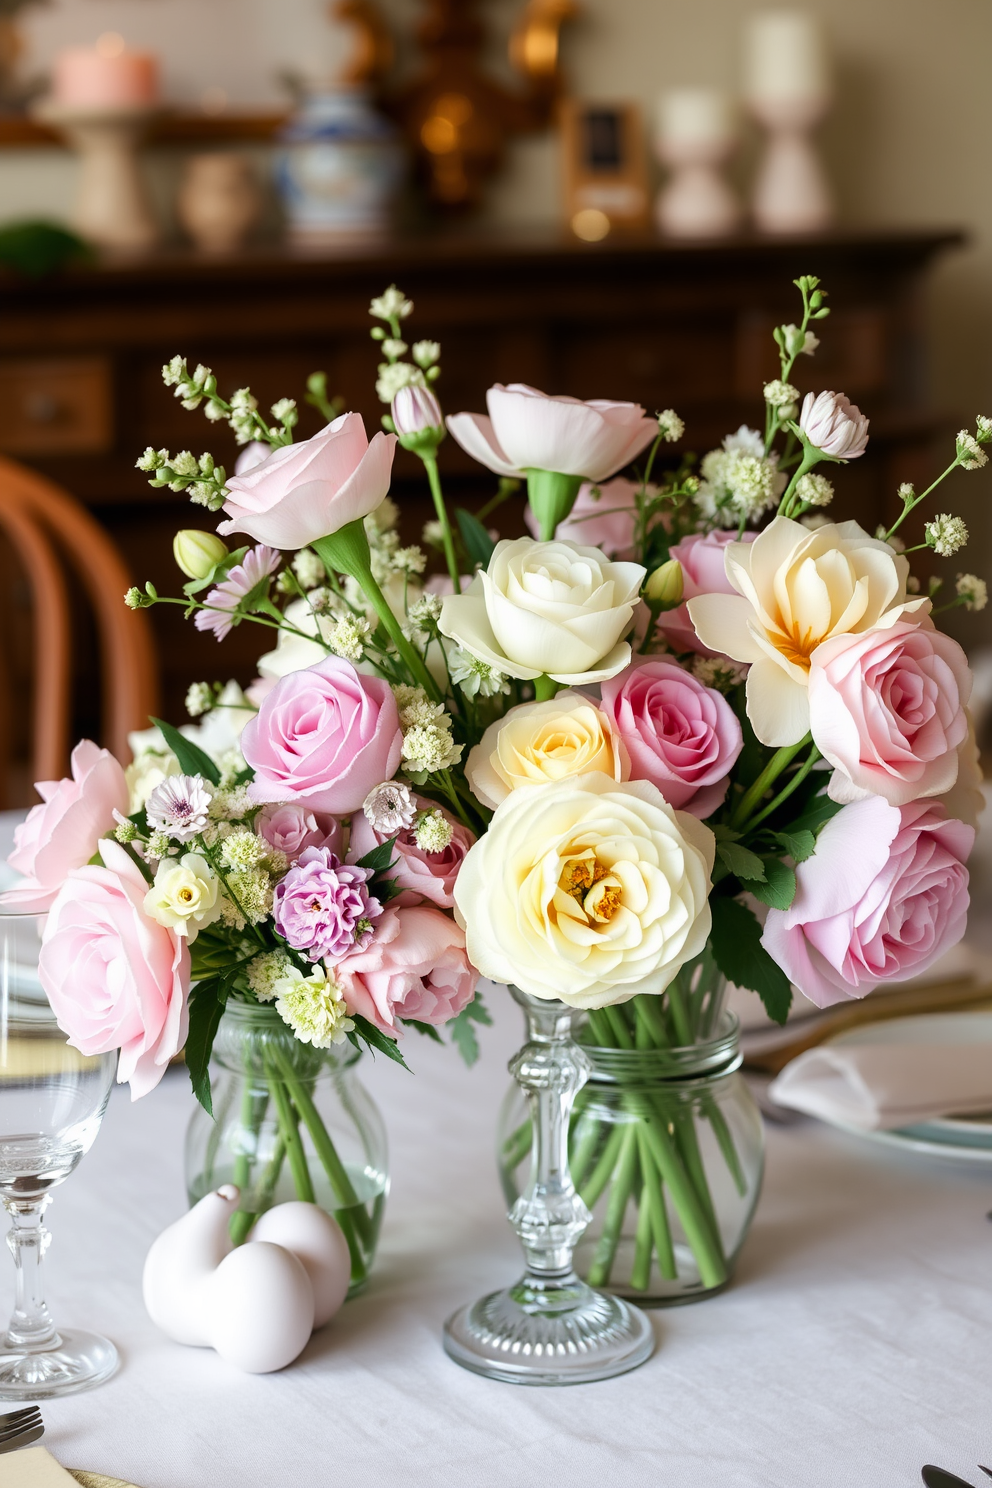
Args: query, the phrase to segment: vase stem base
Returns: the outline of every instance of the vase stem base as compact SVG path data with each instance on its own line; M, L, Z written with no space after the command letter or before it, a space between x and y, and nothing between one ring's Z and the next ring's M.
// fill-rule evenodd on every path
M493 1293L456 1311L444 1325L444 1347L449 1356L462 1367L494 1380L525 1385L563 1385L592 1382L622 1374L643 1364L654 1352L654 1333L646 1315L620 1298L595 1291L573 1275L552 1290L536 1293L531 1274L516 1286Z

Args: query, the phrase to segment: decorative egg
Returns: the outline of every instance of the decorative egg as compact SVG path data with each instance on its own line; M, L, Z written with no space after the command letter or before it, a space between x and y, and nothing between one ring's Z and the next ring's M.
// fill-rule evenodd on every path
M204 1292L209 1289L219 1264L233 1250L228 1227L239 1197L239 1191L234 1185L226 1185L204 1197L190 1211L160 1234L149 1251L143 1271L143 1296L146 1308L153 1322L175 1342L206 1347L209 1343Z
M294 1254L304 1266L312 1285L314 1301L314 1326L320 1328L333 1317L344 1302L350 1282L351 1258L346 1239L337 1221L316 1205L302 1201L292 1201L277 1206L264 1213L256 1223L250 1237L251 1242L269 1242L283 1247Z
M293 1253L279 1245L261 1241L235 1248L218 1267L204 1293L207 1306L207 1331L210 1343L226 1361L249 1373L266 1373L283 1368L295 1359L306 1345L314 1324L314 1293L304 1264Z

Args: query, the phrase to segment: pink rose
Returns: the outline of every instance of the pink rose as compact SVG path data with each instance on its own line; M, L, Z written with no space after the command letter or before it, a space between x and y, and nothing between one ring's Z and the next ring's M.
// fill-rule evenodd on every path
M727 547L738 539L736 530L721 530L704 534L693 534L670 548L670 557L679 561L683 572L683 604L659 616L659 628L675 648L710 656L718 655L700 641L688 613L687 601L705 593L735 594L726 574L725 557ZM739 541L752 543L758 533L747 531Z
M829 788L832 798L846 803L868 793L880 796L895 806L950 791L958 775L958 750L969 734L965 706L971 690L971 674L962 647L925 620L920 626L900 621L885 629L838 636L821 644L811 653L809 680L810 726L815 744L836 771Z
M377 432L369 443L361 415L347 412L310 440L281 448L247 470L228 479L229 495L223 507L230 519L218 526L220 534L246 532L258 542L282 549L296 549L337 531L350 522L362 518L379 505L389 489L396 435Z
M922 973L963 937L967 921L969 875L964 863L974 842L974 829L949 817L938 804L919 801L898 808L875 796L844 807L821 831L814 854L797 868L798 890L790 910L769 910L762 938L765 949L807 998L820 1007L865 995L880 985Z
M476 839L474 835L461 823L434 802L418 796L413 797L418 810L438 810L453 827L451 842L442 852L426 852L417 846L413 828L402 830L392 838L395 863L386 876L395 880L403 892L391 902L401 907L428 901L440 908L451 908L454 903L454 883L465 855ZM378 845L389 839L391 834L375 831L363 812L356 812L351 822L350 856L358 861Z
M656 658L637 663L602 685L601 708L619 734L630 756L630 779L651 781L675 810L685 810L703 820L722 803L728 788L728 776L743 746L741 725L725 698L674 663Z
M524 384L496 385L487 390L488 415L462 413L449 417L446 424L454 439L468 454L497 474L520 477L533 467L602 482L635 459L658 434L657 420L646 418L641 405L605 400L582 401L568 396L549 396Z
M187 1002L190 979L190 955L185 937L151 919L142 909L148 886L136 864L119 844L107 839L100 848L106 866L86 866L72 870L51 906L43 937L39 963L40 981L69 1043L88 1056L119 1048L118 1082L130 1081L133 1100L156 1087L168 1064L185 1042L188 1024Z
M256 772L249 791L255 802L295 802L317 811L344 814L357 810L373 786L392 777L400 763L402 739L395 700L388 683L381 678L362 675L347 660L332 655L308 668L285 675L262 701L259 712L246 724L240 739L245 760Z
M341 986L349 1012L366 1018L386 1034L396 1037L403 1033L396 1020L407 1019L437 1025L454 1018L472 998L479 977L466 956L464 933L449 916L429 906L399 909L391 904L378 922L374 938L364 950L349 955L333 969Z
M636 558L635 539L637 514L636 501L637 484L622 476L598 485L588 481L581 485L570 515L556 527L555 538L597 548L614 560L632 561ZM540 524L529 505L525 511L525 523L535 539L540 536ZM649 492L657 489L651 486Z
M292 863L308 848L328 848L338 856L342 856L342 829L340 821L335 817L324 814L317 814L296 803L269 804L255 817L255 830L271 847L283 853Z
M804 399L799 419L799 425L809 441L827 455L846 460L856 458L863 454L867 446L869 421L845 395L827 391L818 394L808 393Z
M72 777L55 782L40 782L35 786L44 803L34 807L14 832L15 847L7 859L11 867L27 876L27 881L0 895L0 902L25 913L44 912L50 906L68 873L86 864L96 851L100 838L115 827L114 810L126 815L129 808L129 795L123 769L114 756L91 741L83 740L74 748L71 758Z

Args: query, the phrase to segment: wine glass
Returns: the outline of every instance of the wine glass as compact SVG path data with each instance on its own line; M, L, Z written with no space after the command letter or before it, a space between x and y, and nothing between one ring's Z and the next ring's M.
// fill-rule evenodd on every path
M22 1401L60 1396L100 1384L115 1371L119 1359L114 1345L98 1334L55 1329L41 1290L41 1263L51 1237L42 1220L51 1198L50 1190L69 1176L97 1136L112 1086L117 1055L86 1056L69 1046L39 981L38 962L45 916L0 912L0 1197L12 1221L7 1240L16 1268L15 1306L6 1332L0 1339L0 1400Z

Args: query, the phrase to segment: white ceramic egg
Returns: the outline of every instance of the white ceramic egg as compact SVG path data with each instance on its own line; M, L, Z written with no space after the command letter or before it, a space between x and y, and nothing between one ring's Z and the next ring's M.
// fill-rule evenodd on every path
M270 1242L288 1249L300 1260L307 1272L313 1289L314 1303L314 1326L320 1328L335 1315L345 1300L350 1282L351 1260L347 1242L337 1221L318 1206L304 1201L292 1201L276 1206L263 1214L253 1228L249 1241Z
M228 1229L230 1217L237 1205L240 1191L231 1184L207 1195L155 1240L146 1259L143 1275L143 1294L145 1305L153 1322L174 1341L203 1347L209 1343L206 1295L218 1267L233 1248Z
M235 1248L215 1271L207 1293L209 1341L222 1358L249 1373L266 1373L281 1369L293 1361L307 1344L314 1324L314 1294L306 1269L298 1258L282 1246L262 1241Z

